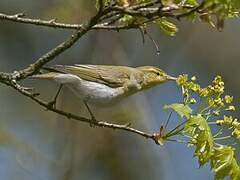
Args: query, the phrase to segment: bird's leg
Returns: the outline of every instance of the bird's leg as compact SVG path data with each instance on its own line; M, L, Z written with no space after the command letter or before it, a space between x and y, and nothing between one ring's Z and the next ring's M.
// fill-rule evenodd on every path
M90 127L91 125L91 128L94 124L94 123L98 122L95 117L91 110L86 101L83 101L91 117Z
M53 100L48 103L48 105L54 108L56 107L56 105L57 99L60 93L63 86L63 85L62 83L59 87L59 88Z

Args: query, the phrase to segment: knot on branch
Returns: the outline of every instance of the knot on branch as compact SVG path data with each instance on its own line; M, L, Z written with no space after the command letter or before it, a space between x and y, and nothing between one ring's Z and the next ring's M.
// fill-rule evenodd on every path
M15 14L14 17L16 18L20 18L25 16L25 13L22 12L22 13Z
M13 84L18 84L16 83L17 79L19 79L21 75L19 71L15 71L12 73L11 74L9 78L9 81Z

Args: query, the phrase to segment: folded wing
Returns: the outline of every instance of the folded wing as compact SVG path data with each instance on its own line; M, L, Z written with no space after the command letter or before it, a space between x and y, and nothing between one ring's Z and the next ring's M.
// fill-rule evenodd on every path
M73 74L81 78L82 79L89 81L101 83L114 88L123 86L124 83L130 79L130 75L136 71L134 68L123 66L93 65L81 65L77 64L73 66L62 65L58 65L52 68L47 68L47 70L60 72L63 73L68 73Z

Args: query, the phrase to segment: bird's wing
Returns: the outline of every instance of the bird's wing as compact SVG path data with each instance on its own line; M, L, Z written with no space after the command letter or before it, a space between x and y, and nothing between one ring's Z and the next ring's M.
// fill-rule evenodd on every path
M81 65L77 64L73 66L61 65L56 65L53 69L59 72L73 74L78 76L82 79L89 81L101 83L106 85L110 87L114 87L114 88L123 86L125 82L129 80L131 73L136 70L135 69L130 67L122 66L118 66L98 65ZM133 71L128 71L131 69ZM121 71L118 70L121 69Z

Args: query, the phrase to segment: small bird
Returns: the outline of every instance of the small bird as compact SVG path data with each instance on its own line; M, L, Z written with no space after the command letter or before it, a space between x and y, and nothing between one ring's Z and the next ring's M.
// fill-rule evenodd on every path
M77 64L73 65L57 65L53 67L43 68L48 71L47 73L34 75L32 78L53 80L60 84L60 87L55 97L55 101L62 87L65 86L72 90L85 104L89 112L92 116L88 103L96 105L105 105L115 103L120 100L131 95L143 90L150 88L157 85L170 80L176 80L176 78L171 76L167 74L162 70L156 67L151 66L131 67L126 66L104 65L84 65Z

